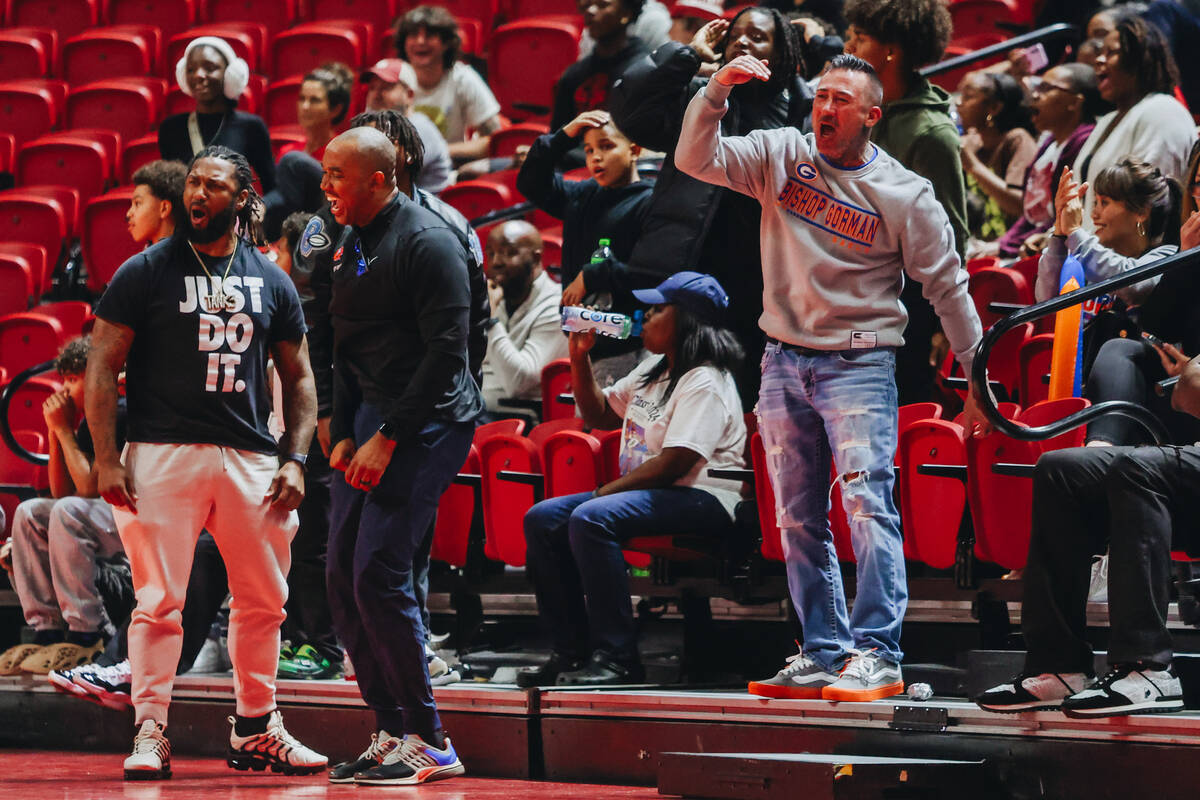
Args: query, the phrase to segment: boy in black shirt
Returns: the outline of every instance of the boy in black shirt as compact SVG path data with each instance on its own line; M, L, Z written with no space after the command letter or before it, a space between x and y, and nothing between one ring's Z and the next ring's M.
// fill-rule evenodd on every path
M299 300L289 279L236 233L235 220L257 240L261 235L255 220L261 201L252 188L252 173L244 157L220 146L200 152L190 167L183 194L185 213L181 231L125 261L99 302L87 374L86 405L96 450L97 489L110 504L131 564L138 600L128 631L137 735L125 768L125 779L158 779L170 776L170 746L164 735L171 690L182 641L180 618L195 544L203 527L211 533L225 559L232 594L229 647L235 674L237 716L230 741L229 766L305 774L323 770L327 760L289 736L276 709L274 683L291 542L297 526L295 510L304 493L303 454L315 425L315 397ZM278 447L266 426L271 404L265 377L269 353L282 380L286 431ZM122 461L114 436L118 370L125 364L129 445Z

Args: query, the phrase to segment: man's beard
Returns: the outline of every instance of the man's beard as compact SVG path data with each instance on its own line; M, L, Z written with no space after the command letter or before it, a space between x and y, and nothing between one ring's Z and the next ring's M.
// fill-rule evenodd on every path
M187 238L194 243L203 245L213 243L228 234L233 225L235 214L235 206L231 203L222 211L209 217L207 225L202 230L194 227L190 213L185 217L185 225Z

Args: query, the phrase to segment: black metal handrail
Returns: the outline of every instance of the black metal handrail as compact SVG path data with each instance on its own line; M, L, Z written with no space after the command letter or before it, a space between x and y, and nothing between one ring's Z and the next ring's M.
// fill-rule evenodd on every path
M1146 407L1129 401L1107 401L1087 408L1041 427L1023 427L1003 417L989 393L980 389L986 382L987 360L993 346L1009 330L1024 323L1036 320L1091 299L1163 274L1176 267L1200 268L1200 248L1172 255L1122 273L1114 277L1021 309L998 321L985 332L976 353L972 368L971 383L980 396L984 413L998 431L1015 439L1027 441L1038 441L1055 437L1105 414L1117 414L1131 418L1147 430L1157 445L1167 441L1169 436L1162 422Z
M1057 23L1033 31L1016 36L995 44L986 46L977 50L947 59L921 69L918 73L924 78L948 72L1009 51L1013 49L1055 39L1078 35L1077 27L1066 23Z
M18 374L5 386L0 394L0 435L8 446L16 455L25 460L40 465L48 464L49 459L48 454L36 454L28 450L17 441L9 423L9 408L13 397L18 389L31 378L54 368L55 360L50 360L40 364L32 366Z

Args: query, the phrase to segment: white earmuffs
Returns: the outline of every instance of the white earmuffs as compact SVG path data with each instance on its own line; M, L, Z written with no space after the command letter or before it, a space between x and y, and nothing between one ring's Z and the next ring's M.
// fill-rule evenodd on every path
M203 36L192 40L188 45L183 55L176 64L175 75L179 87L184 94L192 97L192 93L187 84L186 65L189 54L196 48L202 46L210 46L219 51L226 61L224 77L223 94L227 99L235 100L244 92L249 82L250 72L247 62L237 56L229 44L219 37Z

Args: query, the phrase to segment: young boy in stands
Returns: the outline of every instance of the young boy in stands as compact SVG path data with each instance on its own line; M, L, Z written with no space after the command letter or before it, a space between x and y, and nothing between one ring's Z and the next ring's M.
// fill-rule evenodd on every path
M13 584L17 592L26 623L35 630L34 642L17 645L0 654L0 675L27 673L46 674L53 670L68 669L92 662L103 650L105 641L115 633L97 586L97 560L123 556L123 549L109 505L99 497L93 471L94 451L84 414L84 373L91 341L85 336L68 342L54 362L65 387L46 399L42 407L49 435L49 480L52 498L33 498L20 504L15 512L12 533ZM123 431L118 431L118 439L124 441Z
M149 245L169 237L174 233L177 216L179 212L187 169L182 163L156 160L139 168L133 175L134 192L126 218L128 230L136 243L143 245Z
M631 295L632 286L625 265L640 234L654 182L638 180L637 160L642 150L615 127L607 111L586 111L556 132L539 137L532 146L518 176L517 189L540 209L563 221L562 280L562 305L577 305L592 297L592 304L603 306L610 294L612 310L627 313L637 307ZM603 387L632 370L639 360L636 340L604 340L596 344L592 357L598 379ZM567 181L555 168L564 153L579 144L581 137L590 179L581 181ZM611 257L593 263L591 259L601 239L608 239Z

